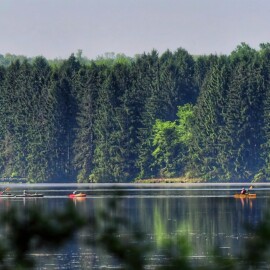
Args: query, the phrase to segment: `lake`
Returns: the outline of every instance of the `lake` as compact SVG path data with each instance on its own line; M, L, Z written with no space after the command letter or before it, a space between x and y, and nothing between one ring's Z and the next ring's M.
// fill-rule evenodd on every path
M68 201L72 201L78 212L86 216L96 215L101 208L106 208L109 200L116 197L120 200L120 214L129 220L131 225L118 237L128 237L134 229L140 228L145 234L144 242L152 245L155 251L147 257L148 268L151 269L164 263L161 241L162 237L175 237L180 234L186 236L192 248L190 260L200 264L211 260L213 248L217 247L222 254L231 255L239 254L243 248L245 240L253 236L245 228L246 223L257 225L262 219L269 204L270 194L270 185L264 184L256 184L253 192L257 194L257 199L236 199L232 196L241 190L243 184L118 184L59 184L49 185L45 184L25 185L8 185L12 194L21 194L24 190L31 192L43 193L45 198L0 198L0 212L12 207L25 208L35 205L48 212L63 209ZM117 267L117 263L110 255L99 249L85 244L84 239L93 237L84 229L71 241L59 250L32 253L38 260L36 269L107 269ZM87 197L83 200L72 200L66 196L74 190L86 193ZM2 185L1 190L7 187Z

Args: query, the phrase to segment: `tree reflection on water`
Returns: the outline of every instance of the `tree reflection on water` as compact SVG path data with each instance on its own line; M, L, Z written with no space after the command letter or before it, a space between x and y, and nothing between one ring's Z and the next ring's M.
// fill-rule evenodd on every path
M21 211L12 208L7 210L1 218L0 265L2 269L30 269L35 267L35 258L28 255L44 248L55 249L60 247L80 230L86 230L89 236L84 239L87 245L101 248L105 252L111 255L118 263L120 269L145 269L148 263L147 254L154 252L155 247L145 241L146 235L123 215L123 204L121 199L110 199L105 208L101 209L96 213L87 217L76 211L76 205L79 201L69 201L63 210L53 213L45 213L37 206ZM249 238L241 254L232 256L221 253L221 249L209 250L211 260L205 261L200 265L195 264L190 258L192 246L188 238L193 229L189 222L184 221L180 224L175 224L175 233L168 229L170 224L163 220L159 209L155 207L154 218L154 233L159 253L162 259L162 263L154 268L161 269L242 269L259 269L268 266L268 258L265 252L269 247L270 239L270 217L268 213L264 220L255 227L250 225L249 229L253 236ZM241 207L253 207L250 201L240 200ZM123 233L127 231L133 233Z

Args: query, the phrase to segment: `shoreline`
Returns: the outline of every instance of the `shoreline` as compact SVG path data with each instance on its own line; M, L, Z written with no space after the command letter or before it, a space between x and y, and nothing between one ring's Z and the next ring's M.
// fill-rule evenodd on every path
M134 183L169 183L183 183L187 184L198 183L208 183L208 182L200 178L191 178L181 177L178 177L174 178L159 178L145 179L135 180Z
M251 184L256 184L261 183L263 184L270 183L270 182L266 181L257 182L247 181L241 181L235 182L231 181L225 182L221 181L208 181L201 178L194 178L180 177L176 177L174 178L156 178L142 179L136 180L132 183L145 184L164 184L169 183L174 184L172 183L178 184L176 183L183 184L220 184L218 183L229 184L238 183L246 184L250 183Z

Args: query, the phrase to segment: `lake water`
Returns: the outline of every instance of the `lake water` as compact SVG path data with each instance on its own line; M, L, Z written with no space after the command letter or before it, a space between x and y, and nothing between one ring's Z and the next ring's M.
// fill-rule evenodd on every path
M43 193L45 198L0 198L0 212L12 207L25 208L36 205L48 212L62 209L70 199L66 196L74 190L78 190L87 194L87 198L83 200L72 200L76 208L81 214L88 216L97 213L100 209L105 208L110 199L116 197L121 199L121 214L134 225L145 233L145 242L153 245L155 251L147 257L148 268L151 269L163 263L162 248L160 244L161 237L175 237L180 234L184 234L193 248L189 258L197 263L206 262L211 259L211 250L216 246L223 254L234 255L242 252L245 240L253 236L245 228L245 224L258 224L262 219L269 204L270 196L270 185L262 184L256 184L253 192L257 194L257 199L235 199L232 195L239 192L243 184L194 184L190 185L178 184L128 184L118 184L114 185L108 184L61 184L49 185L43 184L27 185L9 185L11 194L20 194L24 191ZM117 262L102 250L84 244L85 239L92 236L85 230L79 232L76 238L59 250L55 251L37 252L31 255L36 257L38 262L36 269L107 269L117 267ZM131 226L129 230L118 237L128 237L132 231ZM2 191L7 186L1 186Z

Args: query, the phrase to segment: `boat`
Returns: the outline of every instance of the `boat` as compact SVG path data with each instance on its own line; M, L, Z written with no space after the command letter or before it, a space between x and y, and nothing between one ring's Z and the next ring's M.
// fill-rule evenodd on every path
M256 194L252 193L248 193L244 194L234 194L234 198L256 198Z
M69 194L68 197L71 198L82 198L86 197L86 194L82 193L79 193L75 194Z
M16 195L16 197L31 198L44 197L44 195L39 193L26 193L22 194Z

